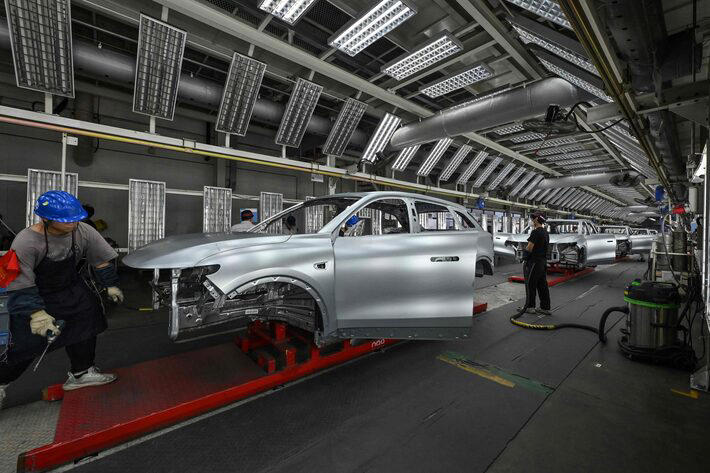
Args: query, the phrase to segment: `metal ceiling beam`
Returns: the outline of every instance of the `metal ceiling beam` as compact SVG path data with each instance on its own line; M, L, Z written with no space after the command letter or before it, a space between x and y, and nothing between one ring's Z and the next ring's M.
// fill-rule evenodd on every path
M508 33L507 29L483 0L456 0L458 4L480 24L491 36L525 71L531 77L536 79L545 76L545 74L541 67L532 59L527 51L518 40L514 38Z

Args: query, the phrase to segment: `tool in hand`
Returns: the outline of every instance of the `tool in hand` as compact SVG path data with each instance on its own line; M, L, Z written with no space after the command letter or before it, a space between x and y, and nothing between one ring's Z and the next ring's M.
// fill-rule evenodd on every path
M51 329L46 332L47 344L39 359L34 367L33 371L35 372L42 361L50 346L55 341L59 334L55 334ZM63 320L56 321L56 326L61 333L65 325L65 321Z

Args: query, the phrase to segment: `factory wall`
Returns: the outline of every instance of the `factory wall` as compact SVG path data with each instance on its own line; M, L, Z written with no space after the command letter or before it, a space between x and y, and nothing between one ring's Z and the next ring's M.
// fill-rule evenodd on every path
M309 174L230 161L223 163L220 171L217 159L104 140L93 141L95 151L92 164L82 168L72 161L71 153L76 152L74 147L68 147L67 172L78 172L80 181L91 181L104 183L127 184L130 178L164 181L168 188L201 191L205 185L224 186L231 177L233 191L238 194L257 195L262 191L283 193L285 199L303 199L307 196L327 194L326 184L312 182ZM61 135L56 132L0 123L0 173L27 176L27 168L61 170ZM79 197L82 202L90 204L96 208L95 219L102 219L109 225L103 236L112 237L121 247L127 246L128 212L128 191L79 187ZM202 231L202 197L168 194L166 198L166 235ZM145 131L148 127L148 117L133 113L129 104L96 97L94 121L107 125ZM15 231L25 227L26 183L4 181L0 182L0 214ZM214 143L216 139L212 124L177 116L173 122L158 120L156 133L168 136L187 138L201 142ZM30 109L33 102L41 101L41 95L12 87L0 86L1 104ZM276 148L267 151L269 140L263 135L250 142L249 150L277 155ZM237 223L239 208L259 206L255 200L233 200L233 222ZM353 182L340 182L338 190L354 190ZM61 114L71 118L72 114L71 105ZM238 148L250 139L248 135L233 147Z

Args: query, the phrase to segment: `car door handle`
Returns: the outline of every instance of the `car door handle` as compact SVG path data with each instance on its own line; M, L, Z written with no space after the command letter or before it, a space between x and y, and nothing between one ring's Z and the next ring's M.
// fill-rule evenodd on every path
M614 240L608 240L605 242L614 242Z
M430 258L431 262L455 262L459 261L459 257L457 256L436 256Z

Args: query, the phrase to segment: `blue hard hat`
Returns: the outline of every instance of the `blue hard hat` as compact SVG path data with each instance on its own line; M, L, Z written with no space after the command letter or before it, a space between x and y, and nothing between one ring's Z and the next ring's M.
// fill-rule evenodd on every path
M360 218L356 215L352 215L346 222L346 226L351 227L357 224L360 220Z
M65 191L51 190L41 195L37 200L34 209L34 213L39 217L47 220L65 223L78 222L88 217L87 213L78 199L73 195Z

